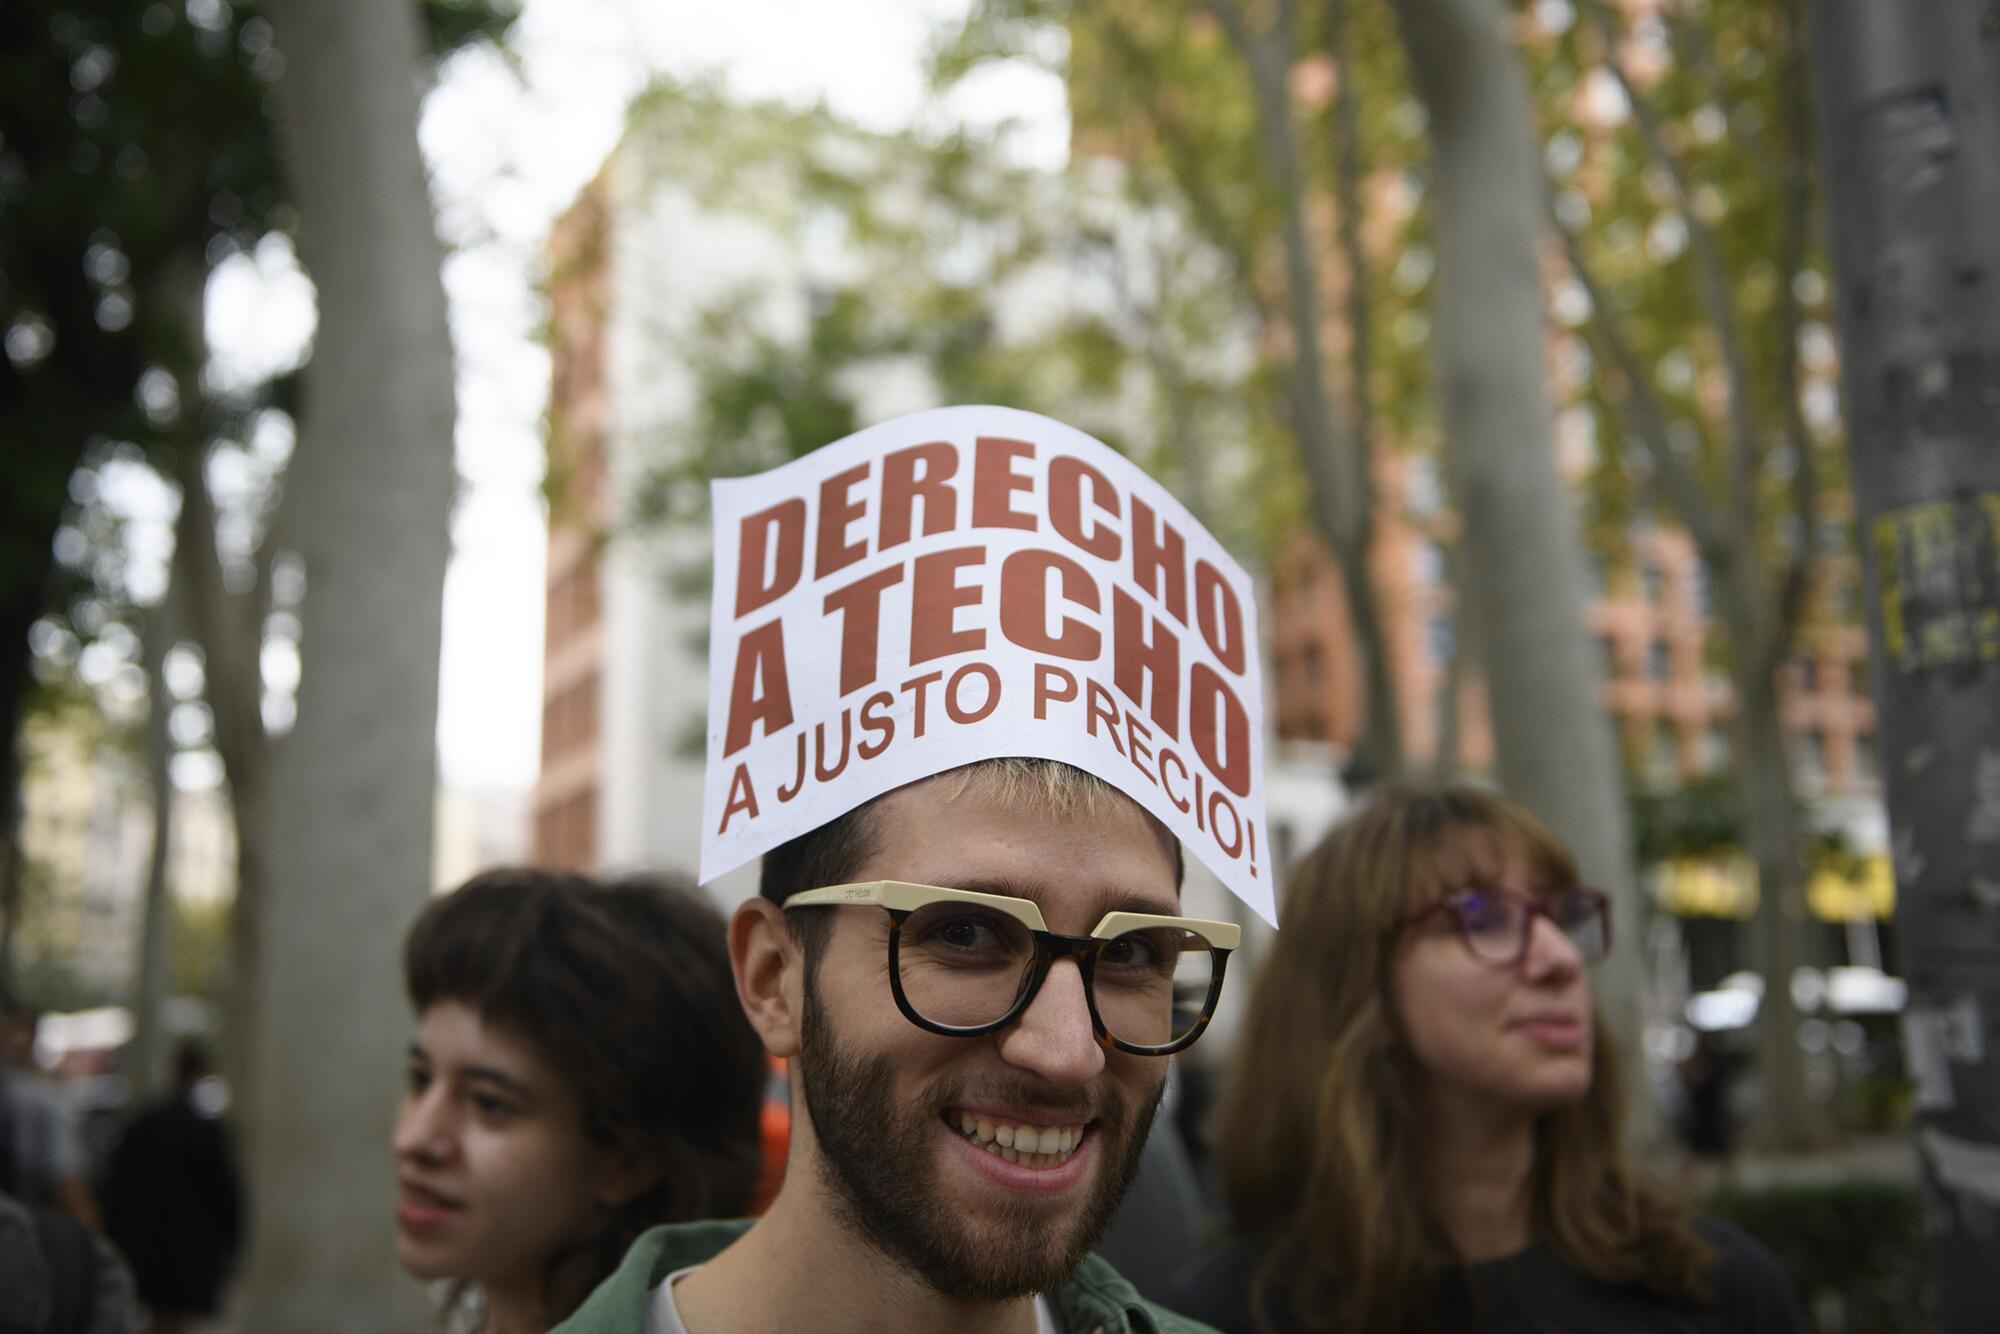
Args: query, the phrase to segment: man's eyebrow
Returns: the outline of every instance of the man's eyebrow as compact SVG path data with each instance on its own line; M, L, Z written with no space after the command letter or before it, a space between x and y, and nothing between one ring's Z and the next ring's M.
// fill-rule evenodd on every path
M1002 878L960 877L945 877L926 882L938 886L973 892L1033 901L1040 905L1039 896L1029 887L1018 882Z
M1181 905L1173 902L1164 902L1154 897L1142 895L1119 894L1105 897L1099 917L1114 912L1119 912L1176 917L1182 916Z
M1124 912L1168 916L1181 916L1178 902L1146 894L1113 889L1100 892L1093 904L1094 912L1089 914L1094 922L1111 912ZM956 878L951 887L971 891L1027 900L1033 902L1047 914L1046 891L1005 879L995 878Z

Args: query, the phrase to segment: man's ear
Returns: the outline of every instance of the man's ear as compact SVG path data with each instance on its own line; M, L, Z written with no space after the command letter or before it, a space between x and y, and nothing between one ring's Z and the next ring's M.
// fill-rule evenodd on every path
M772 1055L788 1059L797 1054L802 1024L805 960L780 908L765 898L751 897L737 908L729 925L728 944L739 1001L749 1021Z

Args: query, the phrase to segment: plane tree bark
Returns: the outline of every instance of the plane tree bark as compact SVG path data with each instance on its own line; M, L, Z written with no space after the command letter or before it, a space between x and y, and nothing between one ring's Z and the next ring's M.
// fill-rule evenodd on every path
M393 1178L385 1160L406 1025L396 942L430 890L441 603L452 491L453 381L439 245L416 134L422 42L417 9L405 0L355 0L338 6L283 0L267 7L287 67L282 87L303 260L318 289L319 321L294 457L287 472L287 535L305 582L296 724L271 754L266 821L269 877L256 928L259 962L252 1037L252 1206L257 1222L248 1263L245 1326L276 1331L379 1329L408 1324L417 1295L393 1262Z

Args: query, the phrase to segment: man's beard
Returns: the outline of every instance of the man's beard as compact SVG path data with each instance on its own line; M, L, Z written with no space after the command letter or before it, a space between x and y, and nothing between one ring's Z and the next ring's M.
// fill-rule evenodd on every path
M1012 1200L1000 1210L991 1236L977 1237L944 1194L933 1157L943 1108L967 1100L964 1086L932 1084L909 1106L893 1106L892 1062L886 1054L867 1056L843 1048L833 1034L809 969L799 1066L802 1089L819 1145L822 1175L843 1215L867 1240L945 1298L966 1303L995 1303L1049 1291L1068 1278L1103 1234L1135 1174L1164 1088L1164 1077L1142 1105L1102 1104L1085 1090L1062 1090L1020 1077L979 1087L979 1102L1099 1118L1090 1133L1092 1154L1106 1154L1095 1192L1080 1208L1052 1219L1047 1203Z

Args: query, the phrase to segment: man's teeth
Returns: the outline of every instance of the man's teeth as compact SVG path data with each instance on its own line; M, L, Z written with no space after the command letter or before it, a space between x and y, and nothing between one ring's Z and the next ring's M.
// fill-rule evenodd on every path
M1007 1161L1032 1167L1053 1167L1067 1160L1081 1141L1085 1127L1081 1124L1069 1126L1033 1126L998 1122L964 1111L957 1113L957 1127L967 1138Z

